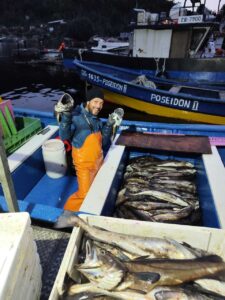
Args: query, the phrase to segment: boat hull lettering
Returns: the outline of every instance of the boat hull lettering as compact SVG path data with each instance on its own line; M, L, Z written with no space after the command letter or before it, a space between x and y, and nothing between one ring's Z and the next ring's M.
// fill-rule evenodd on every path
M170 106L184 108L190 109L191 105L191 101L186 99L181 99L174 97L166 96L162 96L158 94L152 93L151 96L151 101L153 102L170 105ZM192 108L197 107L196 105L194 106L193 104ZM194 110L196 110L195 108Z
M82 70L81 72L81 76L83 79L91 81L93 83L99 84L103 87L109 87L113 90L120 91L118 92L126 93L127 89L127 85L126 84L122 84L109 79L107 79L98 75L94 74L90 72L85 71L87 70Z

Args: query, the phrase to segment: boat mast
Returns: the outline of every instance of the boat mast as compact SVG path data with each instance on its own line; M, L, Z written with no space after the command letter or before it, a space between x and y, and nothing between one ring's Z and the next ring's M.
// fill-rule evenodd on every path
M218 5L218 7L217 12L219 12L221 0L219 0Z

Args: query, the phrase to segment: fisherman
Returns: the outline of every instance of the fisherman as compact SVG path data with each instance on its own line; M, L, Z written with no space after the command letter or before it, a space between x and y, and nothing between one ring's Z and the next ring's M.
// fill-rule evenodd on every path
M65 45L64 40L60 45L58 49L58 51L63 51L65 49Z
M60 115L61 119L59 129L59 135L62 140L70 140L72 143L72 157L76 172L78 184L78 190L68 198L63 209L73 211L78 211L95 177L103 162L103 151L108 148L111 143L111 139L115 125L118 126L122 122L123 110L119 108L114 111L114 113L110 114L106 123L104 126L100 119L98 117L99 112L102 110L104 102L103 94L101 90L96 88L92 88L86 92L86 102L79 105L73 110L74 100L69 94L64 94L55 106L55 111L58 116Z

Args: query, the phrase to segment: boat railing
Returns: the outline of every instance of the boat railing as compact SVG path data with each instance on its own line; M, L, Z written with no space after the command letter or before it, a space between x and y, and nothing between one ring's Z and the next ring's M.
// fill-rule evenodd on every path
M144 10L145 9L135 9L133 10L137 12L137 25L150 25L167 24L180 23L180 18L183 17L194 16L198 16L198 19L192 18L192 20L186 19L186 23L212 22L216 20L216 15L209 10L205 5L206 4L202 4L200 0L196 0L196 1L193 0L194 6L193 4L191 5L186 5L186 0L184 6L177 5L177 4L172 7L169 12L152 13ZM197 3L199 3L199 5L195 5Z

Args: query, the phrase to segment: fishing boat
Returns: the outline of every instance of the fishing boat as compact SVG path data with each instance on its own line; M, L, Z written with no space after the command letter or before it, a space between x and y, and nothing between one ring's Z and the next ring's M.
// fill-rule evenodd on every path
M135 69L151 75L173 79L180 81L194 81L205 84L224 85L224 72L225 68L224 49L224 35L223 31L224 25L224 17L219 14L215 15L211 13L206 7L206 1L184 1L184 6L177 5L171 8L169 13L164 12L159 14L147 12L143 9L136 9L137 16L130 39L130 50L128 55L110 55L106 53L97 53L91 50L81 49L78 55L69 51L64 51L64 65L68 68L74 69L73 61L75 56L82 61L89 61L102 63L130 69Z
M75 59L74 63L81 78L91 84L99 86L104 90L105 99L110 102L130 107L149 114L166 117L173 119L180 119L198 123L221 124L225 124L225 94L223 90L215 90L189 85L182 85L171 81L155 79L146 75L140 75L140 72L132 72L125 69L115 67L104 64L93 63L89 62L81 62Z
M57 178L52 178L47 175L42 150L43 143L58 136L58 126L52 113L34 111L15 108L14 113L18 116L28 116L40 119L43 127L40 131L7 158L17 198L19 210L28 212L32 219L47 222L50 226L64 212L63 207L68 196L77 189L77 182L76 177L69 169L64 176ZM197 185L203 219L203 226L224 228L224 215L223 204L221 203L224 193L224 178L225 174L223 162L225 157L224 148L225 127L221 125L177 124L170 124L143 122L134 122L124 120L119 129L118 134L125 130L133 131L147 134L154 133L171 135L176 134L180 136L189 135L197 137L203 136L211 138L212 154L191 153L193 152L181 153L177 152L178 148L174 144L174 151L166 152L163 150L149 149L145 151L154 155L157 153L165 158L175 157L190 160L194 163L197 169ZM84 213L107 216L112 216L115 205L115 200L121 180L127 155L136 155L142 153L143 149L137 149L133 152L127 147L113 143L105 157L104 163L97 175L78 213ZM8 211L7 203L2 188L0 194L0 205L1 211L6 212ZM219 149L216 145L220 145Z
M105 39L98 37L96 37L92 39L94 40L92 41L97 42L97 45L92 46L91 49L94 52L98 52L103 53L101 52L115 53L119 53L127 51L128 53L128 49L129 43L127 42L120 41L113 39Z

